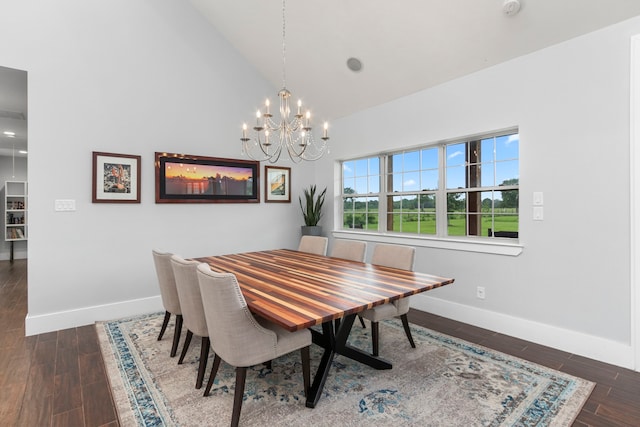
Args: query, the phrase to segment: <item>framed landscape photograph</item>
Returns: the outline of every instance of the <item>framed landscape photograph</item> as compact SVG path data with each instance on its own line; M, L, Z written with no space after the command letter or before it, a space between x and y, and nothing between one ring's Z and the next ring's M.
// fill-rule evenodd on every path
M141 156L137 155L132 155L98 152L93 152L93 178L92 203L140 203L140 193L141 171L140 166L141 160Z
M156 203L252 203L259 202L259 162L252 161L170 153L163 153L155 152L156 185Z
M291 169L287 167L281 167L265 166L265 202L274 202L291 203L291 197L290 192L291 186Z

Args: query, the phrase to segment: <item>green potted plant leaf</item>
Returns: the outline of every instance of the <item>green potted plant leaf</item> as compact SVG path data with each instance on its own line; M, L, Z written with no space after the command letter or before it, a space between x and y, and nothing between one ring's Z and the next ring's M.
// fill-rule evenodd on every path
M302 197L299 197L299 201L303 216L305 225L301 229L303 235L320 235L322 230L318 224L322 216L322 210L325 199L325 195L327 190L326 188L316 196L317 189L316 185L312 185L307 189L303 190L305 202L303 203Z

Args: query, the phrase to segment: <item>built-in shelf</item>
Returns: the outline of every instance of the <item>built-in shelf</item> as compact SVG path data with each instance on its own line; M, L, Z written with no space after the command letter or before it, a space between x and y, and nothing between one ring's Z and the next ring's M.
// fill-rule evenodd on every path
M27 227L28 223L27 212L28 201L27 197L27 182L23 181L6 181L2 189L0 198L3 202L4 231L5 241L11 242L11 260L13 260L13 242L27 240Z

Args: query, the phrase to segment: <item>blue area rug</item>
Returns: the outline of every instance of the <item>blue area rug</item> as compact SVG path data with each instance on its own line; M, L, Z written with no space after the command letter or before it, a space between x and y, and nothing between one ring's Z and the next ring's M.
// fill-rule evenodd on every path
M388 425L457 426L570 426L594 387L594 383L414 325L412 331L417 348L410 348L400 322L395 320L380 323L380 355L393 363L393 370L378 371L341 356L335 358L321 398L315 409L306 408L304 402L300 357L299 351L275 360L271 370L262 365L253 367L248 372L240 424L254 426L335 426ZM177 357L169 358L173 327L172 323L162 341L157 341L163 315L158 313L96 324L101 347L120 420L122 426L226 426L230 424L235 376L234 369L222 362L209 398L202 397L203 390L195 389L200 339L194 338L184 363L177 366ZM349 341L357 348L370 349L370 327L364 328L355 322ZM312 376L321 357L320 349L312 345ZM213 360L210 356L205 383Z

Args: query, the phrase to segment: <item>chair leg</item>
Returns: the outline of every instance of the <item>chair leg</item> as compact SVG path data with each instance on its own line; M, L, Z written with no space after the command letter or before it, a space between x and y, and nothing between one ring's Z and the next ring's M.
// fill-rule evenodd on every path
M206 387L203 396L206 397L208 396L211 388L213 384L221 361L220 357L216 354L214 357L214 361Z
M170 312L166 311L165 312L164 318L163 322L159 335L157 339L158 341L161 340L166 330L168 324L170 320L171 314Z
M199 365L196 385L196 389L201 389L202 385L207 363L210 346L210 342L209 337L201 337L201 349Z
M358 315L358 317L363 328L367 328L366 327L364 320L362 316Z
M176 322L175 326L174 337L171 351L170 356L173 357L176 355L182 328L183 318L181 314L176 316Z
M303 375L304 393L305 397L307 397L310 386L310 346L305 347L301 348L301 355Z
M416 348L416 346L412 337L411 331L409 326L407 314L404 314L400 316L406 334L412 348Z
M236 379L234 397L233 413L232 414L231 427L237 427L239 423L243 399L247 367L236 367Z
M379 323L377 322L371 322L372 337L373 355L374 356L378 356L379 354Z
M185 356L190 345L191 340L193 335L192 331L188 330L187 331L187 332L183 346L183 348L179 359L178 364L182 364Z

